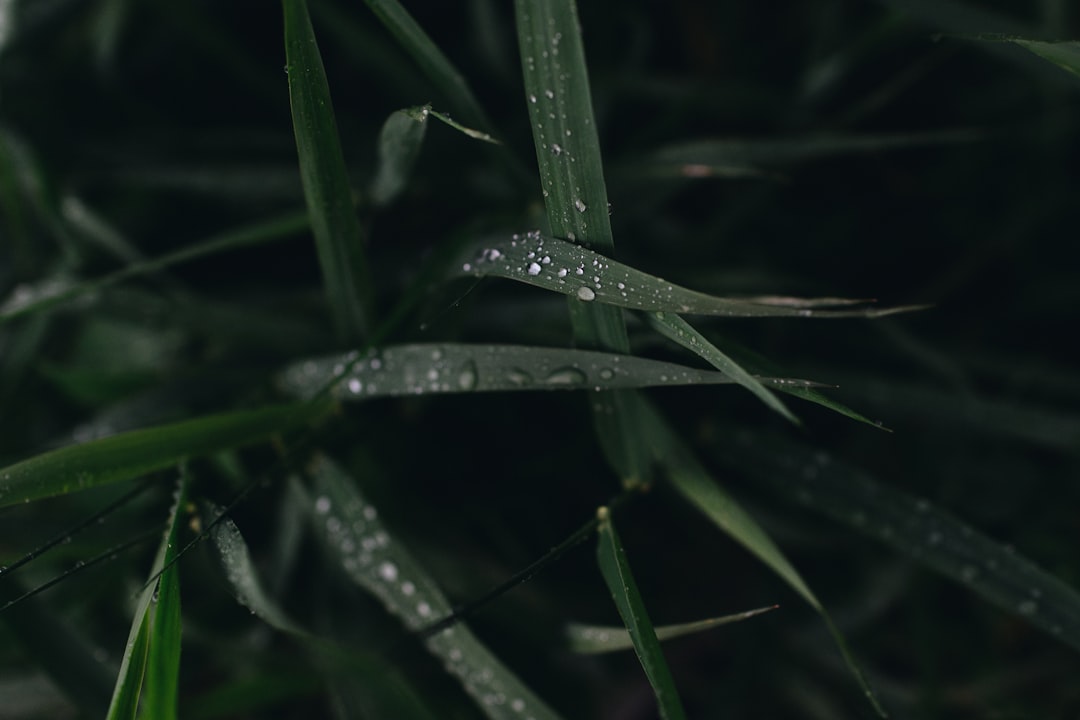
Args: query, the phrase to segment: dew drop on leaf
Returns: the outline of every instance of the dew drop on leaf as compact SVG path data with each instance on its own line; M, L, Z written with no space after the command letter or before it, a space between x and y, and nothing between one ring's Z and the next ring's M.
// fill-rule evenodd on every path
M459 369L457 380L459 388L466 391L474 389L476 387L478 379L477 368L474 361L469 360Z
M580 300L588 302L594 300L596 296L594 291L590 288L586 286L581 286L577 291L577 296Z

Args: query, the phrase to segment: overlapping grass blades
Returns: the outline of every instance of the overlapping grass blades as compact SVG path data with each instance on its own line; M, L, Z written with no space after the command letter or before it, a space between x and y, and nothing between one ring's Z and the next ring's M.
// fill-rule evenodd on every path
M572 624L567 627L567 637L571 647L575 652L591 654L614 652L633 648L633 642L628 630L624 627L618 627ZM776 609L779 606L770 606L719 617L675 625L653 626L658 641L664 641L707 631L728 624L744 621Z
M179 582L179 568L173 564L180 546L179 536L187 493L186 473L182 470L180 483L174 497L174 504L170 511L169 524L150 572L150 581L140 594L108 714L108 720L126 720L138 717L169 720L177 717L179 693L178 687L181 646L181 624ZM142 693L145 677L145 694Z
M1012 547L996 542L925 499L914 497L879 481L831 454L788 439L775 438L743 431L737 435L737 441L721 453L728 461L797 501L895 549L915 561L961 584L992 604L1028 622L1080 651L1080 592L1026 558Z
M0 507L63 494L135 478L150 472L168 467L184 459L203 456L222 450L266 441L275 435L299 428L325 415L330 408L324 403L297 403L207 416L177 423L128 432L47 452L0 469Z
M373 290L360 227L355 211L324 68L305 0L283 0L285 40L289 90L301 177L329 304L340 339L358 340L370 328L373 316Z
M601 572L625 625L634 649L654 691L662 719L675 720L686 717L679 695L656 634L632 574L626 554L607 507L601 507L598 512L599 523L598 532L597 559Z
M389 531L380 518L377 509L366 500L349 477L335 463L320 455L311 465L314 495L311 511L316 532L347 577L377 598L412 631L419 631L452 613L451 605L435 581L407 549ZM426 637L427 649L445 663L447 671L457 677L485 714L494 720L555 720L558 716L483 645L465 625L458 624Z

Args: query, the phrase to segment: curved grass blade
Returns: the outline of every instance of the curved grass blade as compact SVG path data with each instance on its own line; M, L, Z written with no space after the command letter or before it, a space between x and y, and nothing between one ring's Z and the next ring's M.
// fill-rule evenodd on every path
M126 720L135 718L139 707L139 700L145 675L146 685L143 716L168 720L177 717L178 681L180 654L180 625L179 568L173 563L179 544L179 519L186 500L186 473L182 469L173 507L170 511L169 525L150 571L150 575L158 580L147 585L140 594L108 714L107 720Z
M501 145L500 141L489 134L473 128L468 127L454 120L447 115L434 110L430 110L430 115L452 128L462 133L468 137L495 145Z
M363 247L361 229L353 207L353 202L324 68L308 12L306 0L283 0L285 44L290 100L302 182L329 303L341 339L356 339L370 328L373 303L373 288Z
M988 602L1018 617L1080 651L1080 592L1010 548L997 543L926 500L912 497L821 451L789 439L761 437L742 432L727 454L730 461L797 501L891 547L927 567L963 585Z
M623 620L635 651L654 691L662 719L675 720L686 717L678 692L633 576L623 547L614 526L607 507L601 507L598 512L599 523L598 532L597 560L602 574Z
M629 633L625 627L616 627L575 624L567 626L567 636L572 650L579 653L596 654L626 650L634 647ZM662 642L679 637L704 632L724 625L743 621L777 609L779 605L773 605L730 615L687 623L654 627L657 639Z
M341 400L360 400L389 396L504 391L581 390L607 390L645 387L708 384L731 384L736 381L724 373L631 356L573 349L507 345L417 344L389 347L363 355L358 352L306 360L289 367L283 372L282 385L286 392L300 398L313 397L331 384L331 394ZM758 378L758 382L773 386L810 385L809 381L781 378Z
M822 616L848 667L877 713L882 717L888 717L859 668L844 639L821 603L773 541L750 515L725 491L715 482L693 454L674 433L652 406L642 400L639 409L643 422L650 430L648 434L657 462L674 488L693 506L733 539L744 547L770 568Z
M708 340L688 323L676 314L657 312L647 315L648 323L660 333L700 356L733 380L747 389L773 410L796 425L801 424L776 395Z
M1049 42L1012 38L1011 42L1024 48L1070 73L1080 79L1080 41L1054 42Z
M0 307L0 324L18 317L46 310L62 303L84 297L131 279L163 270L169 267L226 251L283 239L309 228L307 213L293 213L264 222L230 231L155 259L134 263L123 269L93 280L77 283L60 278L49 278L30 286L20 286Z
M884 308L849 308L853 301L838 299L803 299L785 298L781 303L772 297L743 299L716 297L681 287L569 242L534 231L476 244L460 256L457 264L450 269L458 275L503 277L557 292L587 303L594 302L640 310L736 317L860 317L873 318L921 309L927 306L904 306ZM824 302L840 305L844 309L820 308Z
M318 457L311 468L315 497L312 504L312 515L316 531L347 577L380 600L390 613L400 618L409 631L419 632L432 622L452 613L452 607L436 583L398 540L394 539L382 522L376 509L360 494L351 478L325 457ZM530 717L536 720L555 720L558 716L504 665L461 623L425 638L424 642L430 652L444 661L449 672L457 677L485 714L494 720L519 720Z
M0 507L67 493L131 479L173 465L186 458L206 455L222 450L266 441L275 435L300 427L325 415L329 410L327 403L296 403L207 416L177 423L128 432L48 452L0 469Z
M391 114L385 122L380 132L377 148L378 161L376 174L372 186L372 202L379 206L385 206L395 199L404 188L418 157L426 133L428 116L432 113L429 105L423 107L400 110Z

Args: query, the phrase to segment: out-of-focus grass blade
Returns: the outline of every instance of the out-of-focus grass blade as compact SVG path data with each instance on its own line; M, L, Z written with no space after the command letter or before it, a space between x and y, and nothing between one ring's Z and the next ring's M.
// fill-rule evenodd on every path
M479 103L476 99L464 77L397 0L364 0L368 6L417 64L430 81L445 95L447 101L455 103L455 110L469 124L486 130L492 127Z
M285 633L306 637L308 633L290 619L264 591L245 541L232 519L228 517L218 518L224 513L224 509L207 502L204 507L203 522L210 527L209 535L218 552L228 580L236 594L237 600L270 626Z
M330 407L324 403L297 403L207 416L187 421L129 432L51 451L0 469L0 507L81 490L130 479L167 467L187 458L205 455L225 449L266 441L276 434L300 427L326 414Z
M360 227L355 211L324 68L308 12L306 0L283 0L286 54L290 100L302 182L329 303L341 338L355 340L371 326L373 291Z
M678 692L633 576L623 547L611 519L609 509L602 506L597 513L599 519L597 557L600 569L626 627L634 649L656 695L661 717L667 720L686 718Z
M595 654L626 650L634 647L629 633L625 627L600 626L572 624L567 627L567 635L571 649L577 653ZM656 638L662 642L670 639L703 632L724 625L743 621L774 610L780 606L774 605L725 616L680 624L654 627Z
M315 530L348 578L377 598L412 631L418 631L452 612L452 607L438 586L404 546L392 536L382 522L377 511L358 491L353 480L325 457L318 457L311 468L315 496L311 505ZM458 678L486 715L495 720L519 720L530 717L540 720L552 720L559 717L506 667L462 624L457 624L425 639L428 649L445 663L449 672Z
M773 541L750 515L725 491L712 479L696 458L650 405L642 400L639 409L656 457L668 480L687 501L737 542L742 545L770 568L820 614L827 625L847 665L877 713L883 717L887 716L860 670L844 639L835 626L822 604Z
M77 283L58 277L48 278L31 286L21 285L0 305L0 324L17 317L45 310L67 301L86 296L133 278L158 272L169 267L226 251L283 239L307 229L309 225L307 213L295 213L228 232L155 259L133 263L127 267L94 280Z
M651 326L665 336L696 353L733 380L744 387L756 396L769 407L796 425L799 421L788 409L779 398L731 358L710 342L704 336L678 315L670 313L657 312L646 315Z
M912 497L821 451L790 439L757 436L743 431L725 452L726 459L797 501L885 543L918 562L962 584L992 604L1018 616L1061 641L1080 650L1080 592L1008 547L995 542L926 500Z
M515 0L515 17L529 114L548 223L554 236L568 240L568 250L576 243L614 255L614 242L609 220L607 193L579 23L572 0ZM598 438L610 464L626 484L648 483L651 472L633 415L622 411L631 401L625 392L599 393L590 403ZM592 288L579 283L570 286L570 317L578 346L629 354L629 342L621 310L589 302L596 298ZM538 276L545 255L538 256L521 266L527 277Z
M1080 41L1054 42L1049 42L1012 38L1011 41L1079 78L1080 78Z
M172 565L163 571L174 559L178 548L179 517L183 511L186 495L186 473L182 472L180 482L170 514L169 526L160 546L150 572L150 578L158 578L146 586L140 594L108 714L108 720L126 720L136 718L145 674L147 685L142 716L167 720L176 717L178 692L177 688L180 652L180 608L178 566Z
M448 116L435 110L431 110L430 115L452 128L462 133L471 138L499 146L501 142L489 134L473 128L468 127L454 120Z
M378 165L372 188L372 201L377 205L386 205L396 198L404 188L418 157L426 131L428 118L431 110L429 105L397 111L391 114L385 122L379 136L377 148Z
M641 310L738 317L877 317L920 309L926 306L905 306L885 308L850 308L854 301L835 298L819 299L773 298L722 298L687 289L641 271L575 244L534 231L478 243L463 253L450 271L463 275L505 277L563 294L586 303L594 302ZM843 309L821 308L826 302Z
M736 381L724 373L701 370L681 365L632 356L573 349L507 345L417 344L389 347L363 355L357 352L306 360L289 367L283 372L282 383L286 392L301 398L313 397L329 385L333 395L342 400L360 400L386 396L503 391L575 390L602 390L702 384L730 384ZM783 378L757 378L758 383L775 386L808 385L808 381Z
M174 500L175 504L163 546L162 567L166 568L157 580L157 587L153 590L145 693L140 716L156 720L175 720L178 712L182 625L179 568L174 562L180 547L179 529L183 524L178 520L186 505L188 477L185 469L182 465L179 484Z

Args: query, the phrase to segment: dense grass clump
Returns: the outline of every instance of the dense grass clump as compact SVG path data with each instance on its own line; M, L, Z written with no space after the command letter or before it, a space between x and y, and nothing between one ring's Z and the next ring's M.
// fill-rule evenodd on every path
M1080 18L1059 2L1004 9L991 2L621 3L528 0L451 3L315 0L228 3L30 2L0 2L0 718L225 718L1070 717L1080 713L1080 571L1073 548L1080 496L1080 387L1074 375L1080 116Z

